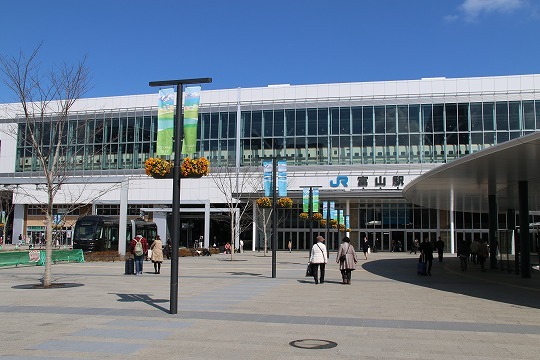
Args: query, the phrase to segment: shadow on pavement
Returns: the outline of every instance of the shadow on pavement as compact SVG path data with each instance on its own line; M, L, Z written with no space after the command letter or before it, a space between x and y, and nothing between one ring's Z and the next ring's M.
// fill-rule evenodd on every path
M444 262L440 263L435 259L433 263L432 276L416 276L417 257L405 259L384 259L367 262L362 265L363 269L373 274L397 281L463 295L515 305L540 309L540 303L538 299L540 295L539 278L525 279L521 278L517 275L505 273L498 270L489 270L485 272L480 272L479 268L470 263L467 271L462 272L459 267L459 260L455 258L445 258Z
M157 303L168 303L170 300L160 299L152 299L149 295L145 294L125 294L113 293L120 298L116 301L123 302L141 302L149 305L157 309L167 313L170 310L158 305Z

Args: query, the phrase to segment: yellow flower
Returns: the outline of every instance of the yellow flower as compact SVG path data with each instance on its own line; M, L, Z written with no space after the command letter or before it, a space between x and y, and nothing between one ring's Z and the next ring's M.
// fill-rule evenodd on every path
M262 197L256 200L257 206L265 208L268 208L272 206L272 202L269 197Z
M171 161L164 160L160 158L148 158L145 162L145 173L149 176L157 175L160 176L164 176L171 171L173 165Z

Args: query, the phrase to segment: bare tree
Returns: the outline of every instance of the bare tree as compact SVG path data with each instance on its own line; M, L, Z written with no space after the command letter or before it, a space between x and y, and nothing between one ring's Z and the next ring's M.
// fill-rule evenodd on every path
M64 64L42 73L37 58L39 46L27 58L22 52L16 57L0 57L1 69L4 75L4 82L13 92L17 98L20 106L15 119L18 123L18 141L28 148L44 179L43 189L46 193L46 200L44 204L46 235L46 259L43 286L48 288L51 284L51 263L53 231L54 222L53 206L55 198L61 188L73 174L70 162L75 156L76 149L68 145L70 141L74 141L79 134L68 127L68 115L76 101L83 96L89 87L89 70L85 63L85 59L73 65Z
M13 190L8 187L8 189L2 190L0 192L0 213L3 217L3 242L7 245L7 239L9 235L10 222L10 218L13 211ZM11 236L13 242L13 233Z
M252 210L252 203L256 196L257 190L262 187L262 177L260 173L252 170L248 167L234 168L236 167L224 167L213 169L209 176L211 177L216 187L223 197L229 212L230 218L231 240L232 247L231 252L231 261L233 258L236 235L240 234L252 225L252 219L249 215Z

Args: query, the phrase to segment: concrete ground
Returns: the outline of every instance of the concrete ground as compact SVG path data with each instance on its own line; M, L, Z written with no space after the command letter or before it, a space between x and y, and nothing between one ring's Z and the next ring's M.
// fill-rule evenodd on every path
M230 255L216 255L209 257L181 258L179 268L178 315L169 315L170 281L170 263L165 262L160 275L154 275L151 262L145 262L143 276L124 275L124 263L65 263L52 266L54 281L68 286L45 289L35 288L43 274L43 267L0 268L0 359L9 359L263 359L539 359L540 350L540 273L535 271L531 280L497 270L482 271L470 263L467 272L460 271L458 259L447 254L443 263L434 262L431 276L416 276L416 256L408 253L374 253L365 261L361 255L357 270L353 272L351 285L342 285L334 253L330 255L325 284L314 285L313 279L304 277L308 252L277 252L277 278L271 278L271 256L250 252L236 255L230 262Z

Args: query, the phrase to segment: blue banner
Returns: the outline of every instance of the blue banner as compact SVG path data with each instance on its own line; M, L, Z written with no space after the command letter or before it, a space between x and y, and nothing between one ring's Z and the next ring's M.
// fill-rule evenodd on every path
M263 177L263 182L264 192L265 196L269 197L272 196L272 161L267 160L263 160L263 170L264 168Z
M345 226L348 230L350 227L350 217L351 216L347 215L345 217Z
M334 201L330 201L330 216L332 220L337 220L337 212L335 208L335 203Z
M286 197L287 195L287 165L286 160L278 160L277 167L278 172L277 176L278 188L278 196L281 197Z
M328 216L328 203L327 201L323 201L322 204L322 215L324 220L327 220Z

